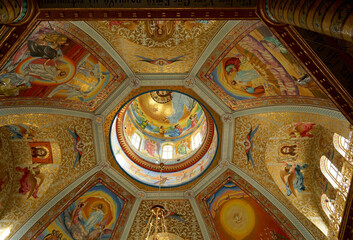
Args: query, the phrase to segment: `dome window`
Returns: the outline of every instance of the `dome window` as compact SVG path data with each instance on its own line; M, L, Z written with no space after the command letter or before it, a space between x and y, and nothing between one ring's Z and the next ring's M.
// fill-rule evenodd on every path
M164 147L163 145L162 152L162 159L172 159L173 157L173 146L169 145L165 145Z
M131 142L134 147L138 150L139 150L140 145L141 141L141 137L136 133L134 133L131 139Z
M198 133L193 137L191 145L192 146L192 150L196 149L197 148L201 145L202 141L201 133L200 132Z

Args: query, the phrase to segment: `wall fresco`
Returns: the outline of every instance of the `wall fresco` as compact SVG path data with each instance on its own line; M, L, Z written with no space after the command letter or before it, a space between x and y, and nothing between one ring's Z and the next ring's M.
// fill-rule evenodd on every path
M205 140L208 129L205 113L199 103L186 95L177 92L163 91L156 91L144 94L134 99L127 108L123 121L124 137L132 150L139 156L148 161L154 163L162 158L167 165L174 164L183 162L197 152L200 148ZM163 147L168 145L172 147L172 157L165 159L163 156ZM196 137L199 141L199 145L196 144Z
M211 239L269 239L289 239L294 240L305 239L286 217L278 208L241 177L230 170L228 170L216 178L217 179L202 190L196 197L198 203L208 231Z
M317 238L324 238L328 228L328 221L320 206L320 197L325 191L332 197L333 191L332 186L327 186L319 167L319 161L322 155L330 155L330 150L332 150L332 135L335 132L347 137L349 130L349 122L317 114L280 112L278 113L270 113L258 114L236 118L235 123L235 135L233 163L262 185L274 195L288 208L298 217ZM243 139L249 134L250 127L259 126L258 130L252 139L252 155L255 166L248 162ZM340 168L341 164L335 156L333 162Z
M277 239L290 239L280 226L265 209L254 200L251 197L232 181L228 181L220 188L205 200L208 207L208 210L214 222L215 227L217 231L218 238L223 240L230 239L236 240L237 239L262 239L266 240Z
M145 21L96 21L98 22L89 21L88 23L111 44L124 59L131 69L137 73L186 73L190 70L206 46L224 23L224 21L209 21L205 20L181 21L172 21L149 20Z
M288 51L268 29L266 26L259 22L253 21L243 21L235 27L218 46L204 64L198 74L201 80L207 84L227 105L233 109L239 108L243 104L238 101L243 101L249 107L253 101L261 105L259 98L271 98L273 105L279 97L300 96L310 98L327 99L325 95L311 78Z
M218 138L217 134L214 134L212 142L209 148L203 157L196 163L187 168L180 171L170 172L167 173L163 172L162 173L149 170L138 165L128 158L122 149L117 138L116 127L116 118L112 125L110 137L110 142L111 150L117 164L129 175L138 181L139 181L150 186L158 187L160 183L162 187L174 187L182 185L187 183L197 178L209 167L213 160L215 156L218 145Z
M2 145L1 154L6 161L1 161L0 166L4 174L5 178L1 177L2 187L0 200L1 208L0 229L10 228L10 235L12 234L39 209L60 191L83 174L95 166L96 162L93 141L92 124L90 120L82 118L57 115L43 114L24 114L20 115L9 115L0 117L0 132ZM82 156L81 164L78 164L74 170L72 168L76 155L73 145L73 140L66 128L76 129L85 143L85 151Z
M42 216L22 237L23 240L36 239L86 239L119 239L134 203L134 197L114 181L103 173L100 171L82 183L65 196Z
M10 104L20 98L27 98L46 100L48 102L55 101L79 104L91 108L95 108L103 94L112 90L108 90L114 82L120 82L124 79L124 75L117 64L106 67L108 63L105 61L113 61L110 59L105 59L92 54L93 50L96 54L103 53L99 46L87 36L83 33L73 29L72 25L53 22L42 22L37 26L20 47L5 64L0 70L0 98L5 99L3 105ZM82 38L77 38L68 31L72 30L77 35L81 35L86 41L82 43ZM113 71L111 67L117 67Z
M38 240L47 239L55 239L54 236L59 235L59 239L110 239L113 234L121 212L125 206L125 201L118 196L101 183L97 183L72 203L59 215L55 219L37 238Z

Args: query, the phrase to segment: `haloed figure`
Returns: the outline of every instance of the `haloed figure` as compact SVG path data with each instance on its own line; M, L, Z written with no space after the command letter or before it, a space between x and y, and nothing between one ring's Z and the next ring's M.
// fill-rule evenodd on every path
M42 159L47 157L48 153L48 150L45 148L41 146L37 146L35 147L31 147L32 153L32 157L37 158L42 158Z

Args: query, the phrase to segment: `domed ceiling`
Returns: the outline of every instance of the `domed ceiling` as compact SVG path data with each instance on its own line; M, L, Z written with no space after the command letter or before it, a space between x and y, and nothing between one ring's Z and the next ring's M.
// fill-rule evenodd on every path
M222 21L183 20L177 21L141 20L133 21L40 21L0 69L0 178L0 235L7 239L100 239L138 239L148 220L147 210L154 204L162 202L168 212L168 224L170 231L189 239L327 239L331 221L321 208L321 195L325 193L334 200L337 191L329 184L320 170L320 157L330 155L332 161L342 172L344 159L331 147L334 132L349 139L349 123L316 84L307 70L276 37L266 25L258 20ZM288 175L294 171L298 180L295 185Z
M218 143L218 136L216 127L210 113L200 105L197 101L186 95L175 91L159 90L142 94L137 97L120 109L115 118L111 127L110 140L111 149L118 164L129 175L139 181L152 186L158 186L162 182L164 187L169 187L182 185L200 176L209 166L212 162L217 151Z

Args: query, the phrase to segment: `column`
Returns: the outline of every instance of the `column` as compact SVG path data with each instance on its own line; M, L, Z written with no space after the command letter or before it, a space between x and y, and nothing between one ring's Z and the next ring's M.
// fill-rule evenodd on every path
M353 42L353 0L262 0L261 7L266 9L262 11L270 21L280 24L289 24L298 27L310 30L323 34Z

